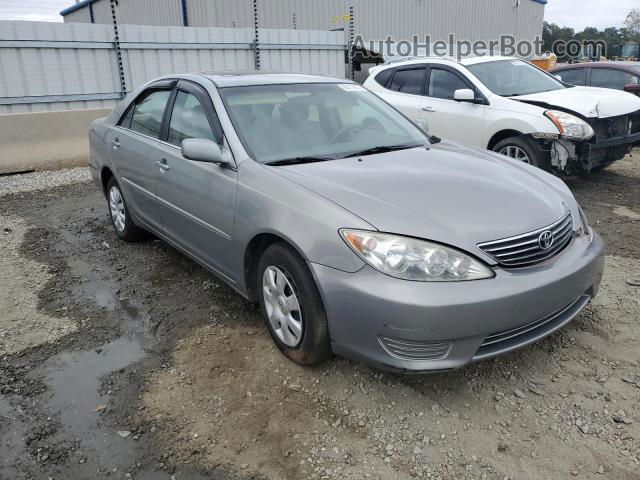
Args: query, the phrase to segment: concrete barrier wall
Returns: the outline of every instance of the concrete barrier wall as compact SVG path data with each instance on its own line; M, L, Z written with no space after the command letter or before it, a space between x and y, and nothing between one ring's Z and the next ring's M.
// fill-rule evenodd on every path
M89 125L93 120L107 115L111 109L95 109L93 110L78 110L0 115L0 174L16 172L34 169L39 170L78 166L87 164L89 151L88 134Z

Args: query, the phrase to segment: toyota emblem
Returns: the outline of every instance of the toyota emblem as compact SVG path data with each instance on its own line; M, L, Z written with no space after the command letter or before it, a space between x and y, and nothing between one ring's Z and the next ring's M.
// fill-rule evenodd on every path
M554 242L554 233L548 230L541 233L538 238L538 243L541 249L545 250L550 249Z

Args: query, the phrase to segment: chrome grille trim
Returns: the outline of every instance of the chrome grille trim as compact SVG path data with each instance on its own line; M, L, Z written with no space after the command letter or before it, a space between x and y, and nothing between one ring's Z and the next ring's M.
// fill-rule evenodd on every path
M441 342L426 342L403 340L395 339L387 337L379 337L378 339L383 349L393 357L404 360L436 360L444 358L448 355L451 343L447 341Z
M565 248L571 241L573 234L572 215L568 211L561 219L548 226L521 235L478 244L478 247L495 260L501 265L507 267L520 267L532 265L550 258ZM539 244L539 235L547 230L552 232L554 236L554 243L549 249L542 249Z

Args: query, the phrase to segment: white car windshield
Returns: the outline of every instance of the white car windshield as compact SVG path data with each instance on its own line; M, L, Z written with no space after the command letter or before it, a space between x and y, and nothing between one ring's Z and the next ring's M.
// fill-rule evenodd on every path
M478 63L465 67L482 82L489 90L498 95L508 97L538 93L567 88L562 82L524 61L515 59Z
M259 162L267 163L328 160L429 145L429 136L388 104L359 85L354 84L306 83L229 87L221 88L220 92L235 128L248 152Z

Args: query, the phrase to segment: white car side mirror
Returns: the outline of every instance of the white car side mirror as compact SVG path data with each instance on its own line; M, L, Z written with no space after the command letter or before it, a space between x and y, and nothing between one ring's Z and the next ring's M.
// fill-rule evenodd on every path
M459 89L454 91L454 100L462 102L475 102L475 94L473 90L469 89Z
M557 75L553 75L557 80L562 81L563 81L562 78L562 76L560 75L555 74Z

